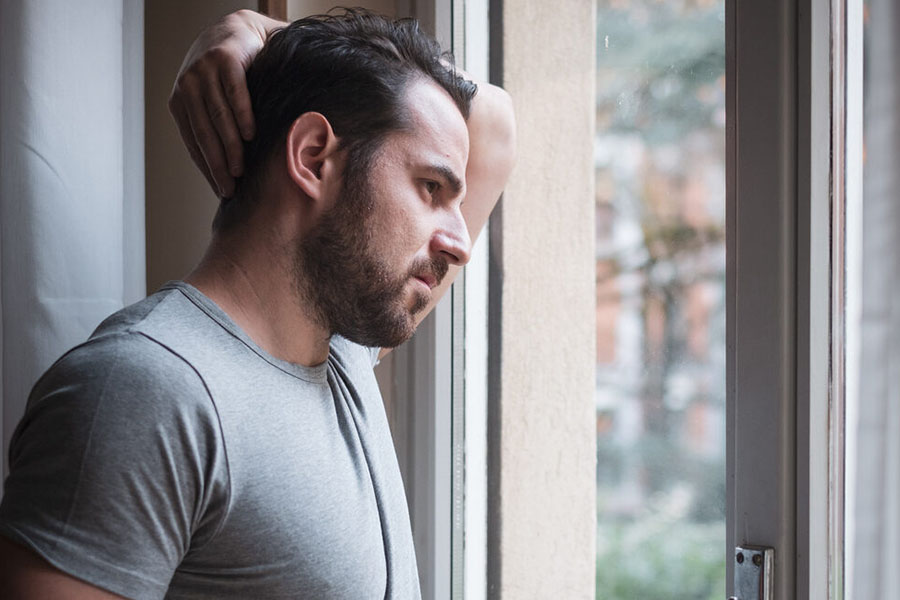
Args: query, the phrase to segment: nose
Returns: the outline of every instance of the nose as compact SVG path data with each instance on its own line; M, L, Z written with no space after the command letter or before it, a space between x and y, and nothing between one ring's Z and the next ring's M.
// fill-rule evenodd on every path
M436 230L432 237L431 244L431 249L433 253L442 255L450 265L464 266L469 260L471 248L471 239L465 221L457 209L441 227Z

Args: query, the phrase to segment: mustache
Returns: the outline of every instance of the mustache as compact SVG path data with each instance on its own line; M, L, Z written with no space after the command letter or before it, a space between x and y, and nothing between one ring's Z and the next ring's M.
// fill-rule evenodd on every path
M432 276L436 282L436 285L439 285L449 270L449 264L447 260L438 257L427 259L420 259L413 264L409 272L409 276L423 278L428 275Z

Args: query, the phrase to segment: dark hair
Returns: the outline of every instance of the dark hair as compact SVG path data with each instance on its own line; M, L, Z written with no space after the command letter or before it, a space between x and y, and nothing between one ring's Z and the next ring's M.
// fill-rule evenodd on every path
M344 9L342 13L313 16L298 20L272 34L247 71L247 80L257 132L253 140L244 144L245 175L238 181L234 198L222 201L213 224L214 229L228 227L248 208L266 162L280 145L294 120L305 112L318 112L326 117L347 155L344 183L347 187L367 172L373 157L387 133L408 127L404 98L408 83L419 77L429 78L446 90L466 119L477 87L456 73L450 55L442 52L437 42L421 30L416 20L404 19L394 21L362 9Z

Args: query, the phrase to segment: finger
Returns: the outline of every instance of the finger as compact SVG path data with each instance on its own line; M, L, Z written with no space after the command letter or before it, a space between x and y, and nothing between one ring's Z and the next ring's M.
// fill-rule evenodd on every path
M252 105L246 81L245 71L242 65L236 61L229 61L222 69L221 75L223 88L244 141L249 141L255 136L255 124L252 109Z
M213 191L218 195L221 194L209 172L208 167L197 144L186 112L181 103L176 100L173 97L169 104L169 108L175 121L180 134L192 160L208 182Z
M207 88L204 99L208 113L215 128L224 149L227 168L231 176L238 177L242 174L243 164L243 142L238 131L231 108L226 101L224 93L217 79L207 82Z
M220 138L208 115L206 105L200 94L186 94L186 110L197 145L208 168L209 173L214 183L214 187L221 197L229 197L232 193L234 182L226 167L225 154Z

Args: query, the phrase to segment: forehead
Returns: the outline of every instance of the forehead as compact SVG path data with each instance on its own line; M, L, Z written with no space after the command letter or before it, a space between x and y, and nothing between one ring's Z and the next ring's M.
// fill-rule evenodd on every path
M423 78L411 82L407 89L406 100L410 126L408 130L391 135L387 141L401 155L397 157L414 167L419 163L428 164L444 164L453 170L460 179L464 179L469 147L468 131L465 120L449 94L435 82Z

